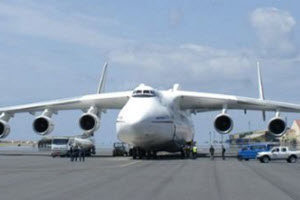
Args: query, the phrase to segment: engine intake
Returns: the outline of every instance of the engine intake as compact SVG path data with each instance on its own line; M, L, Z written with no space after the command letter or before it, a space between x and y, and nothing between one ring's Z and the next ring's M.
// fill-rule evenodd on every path
M0 139L2 139L8 136L10 132L10 128L9 124L5 121L4 120L0 120Z
M219 132L221 134L228 134L233 128L233 122L230 116L226 114L221 114L216 117L214 122L214 126L217 132Z
M277 137L279 137L285 134L287 128L287 124L286 123L282 118L276 117L272 119L271 119L268 126L268 131L272 134Z
M87 132L94 132L99 129L100 125L100 120L98 116L92 113L85 113L87 114L82 115L79 120L79 124L81 128L82 129Z
M33 124L33 128L36 133L40 135L46 135L50 134L53 130L54 129L54 125L52 119L50 117L44 116L43 115L38 117L34 120Z

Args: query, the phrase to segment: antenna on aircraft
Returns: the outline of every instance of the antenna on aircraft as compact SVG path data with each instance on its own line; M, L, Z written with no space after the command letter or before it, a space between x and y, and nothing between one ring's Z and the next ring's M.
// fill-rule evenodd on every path
M98 87L97 94L103 93L104 92L105 86L106 76L108 63L106 61L105 63L102 70L102 75L101 75Z
M261 63L257 62L257 67L258 79L259 95L259 99L261 100L265 100L264 91L262 79L261 73L260 64ZM267 120L266 119L266 114L265 110L262 111L263 121Z
M265 100L264 91L262 79L260 67L260 63L258 61L257 63L257 68L258 78L259 94L259 99L261 100Z

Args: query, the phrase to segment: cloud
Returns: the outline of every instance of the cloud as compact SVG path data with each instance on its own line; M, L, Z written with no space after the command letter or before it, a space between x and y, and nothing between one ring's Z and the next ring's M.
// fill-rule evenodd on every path
M119 24L115 20L102 18L98 19L94 17L84 15L81 13L70 13L66 14L53 7L41 6L33 3L26 5L15 3L10 4L6 3L0 3L1 30L4 32L10 32L15 34L40 37L52 40L56 40L73 44L82 45L89 47L104 49L109 49L112 47L123 45L131 42L132 41L119 37L115 37L104 33L101 29L109 25L115 25Z
M183 21L184 15L183 11L179 9L173 9L169 11L169 23L171 26L172 27L176 27L180 25Z
M295 27L296 23L295 19L291 16L289 12L285 11L273 7L271 8L259 8L255 10L251 13L250 18L253 27L254 27L260 42L260 47L262 51L263 56L276 57L274 56L287 57L294 56L296 52L296 48L294 44L292 39L294 27Z
M35 41L41 39L54 40L64 43L68 43L86 47L98 51L103 60L107 59L115 65L123 67L125 72L130 69L138 74L137 80L144 79L148 82L157 84L157 85L174 83L177 80L182 83L188 85L192 85L196 82L202 81L229 80L235 80L243 82L249 82L248 74L254 67L257 57L261 57L252 49L235 49L217 48L194 43L186 43L174 45L169 44L149 43L144 43L140 40L123 38L119 35L115 35L109 34L109 30L102 27L117 26L121 24L116 20L100 16L95 17L86 13L74 12L66 14L64 11L52 6L42 6L35 1L30 4L12 3L0 3L0 12L1 22L0 31L22 36L32 36ZM294 19L289 13L273 8L258 8L251 13L251 23L257 32L262 48L263 55L277 58L278 54L282 58L296 51L291 38L293 29L296 23ZM41 62L40 66L50 66L61 72L60 66L65 64L55 60L57 56L48 54L45 56L40 54ZM171 10L169 14L171 25L176 26L181 23L184 13L178 10ZM181 75L183 74L189 75L189 79ZM128 85L134 84L136 82L130 82ZM33 59L36 53L32 53ZM85 76L82 72L79 76ZM32 54L25 54L25 57ZM39 62L36 58L34 62ZM32 62L29 58L27 62Z
M176 79L186 83L190 81L206 81L218 79L233 79L245 75L255 62L253 61L251 52L246 50L232 51L193 44L185 44L174 46L148 44L145 46L139 46L111 51L108 56L112 62L114 62L118 65L122 65L128 68L134 68L143 74L146 79L156 77L156 80L163 80L163 82L174 82ZM189 79L186 79L186 76L182 76L182 74L188 75Z

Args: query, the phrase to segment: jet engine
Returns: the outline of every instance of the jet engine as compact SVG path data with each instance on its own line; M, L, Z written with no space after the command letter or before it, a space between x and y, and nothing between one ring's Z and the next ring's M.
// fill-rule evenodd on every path
M287 124L286 123L282 118L278 117L273 117L275 118L271 119L268 125L268 131L274 135L274 136L279 137L285 134L287 128Z
M8 136L10 132L10 127L8 123L9 122L3 121L5 120L0 120L0 139L2 139Z
M98 130L100 126L100 120L98 116L96 114L92 113L86 113L82 115L79 120L79 124L81 128L82 129L86 132L90 132L88 133L94 132Z
M54 125L52 119L50 117L43 115L41 115L34 120L33 124L33 128L36 133L40 135L46 135L50 134L53 130L54 129Z
M230 116L226 114L220 114L215 118L214 125L214 126L217 132L219 132L221 134L228 134L233 128L233 122Z

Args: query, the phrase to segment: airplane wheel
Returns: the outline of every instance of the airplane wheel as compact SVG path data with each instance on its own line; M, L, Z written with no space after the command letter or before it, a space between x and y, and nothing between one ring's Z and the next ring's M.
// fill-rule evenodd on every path
M157 159L157 151L153 150L153 159Z
M146 153L146 159L148 160L152 158L151 150L148 150Z
M181 152L181 158L184 159L186 157L185 152L182 148L180 152Z
M140 148L137 148L136 151L138 159L142 159L143 158L142 151Z
M134 148L132 150L132 158L135 159L137 158L137 150L138 149Z
M146 151L140 148L138 150L138 155L139 159L143 159L146 155Z

